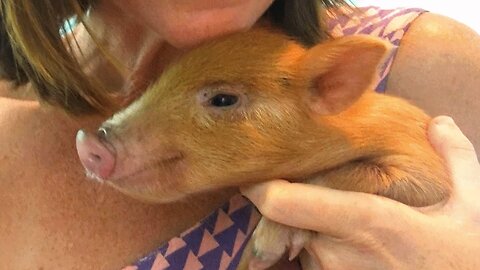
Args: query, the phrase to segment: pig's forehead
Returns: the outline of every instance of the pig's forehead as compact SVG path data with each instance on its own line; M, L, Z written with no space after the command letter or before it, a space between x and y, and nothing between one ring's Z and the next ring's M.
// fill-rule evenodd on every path
M304 53L305 49L289 38L282 34L257 31L242 33L230 36L222 40L212 42L195 49L185 55L176 63L172 67L165 71L171 79L187 82L213 81L236 82L257 79L276 79L275 76L290 71L295 63Z

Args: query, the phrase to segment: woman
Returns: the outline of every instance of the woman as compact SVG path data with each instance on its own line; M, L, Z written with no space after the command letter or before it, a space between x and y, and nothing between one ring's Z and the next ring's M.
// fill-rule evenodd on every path
M178 234L230 198L236 190L226 190L173 205L146 205L124 196L109 188L86 181L76 156L73 142L76 131L81 127L95 127L106 118L107 114L123 106L145 88L149 81L159 75L165 65L190 48L204 41L231 32L247 29L256 23L273 22L289 29L293 35L303 36L301 28L295 26L296 17L277 15L300 10L317 1L228 1L52 1L3 1L2 5L2 17L6 20L9 33L16 44L17 63L25 73L4 65L5 78L23 81L28 77L41 98L57 106L39 105L35 96L31 97L27 85L13 91L14 85L4 81L4 98L0 98L0 150L0 240L0 261L5 269L118 269L134 261L166 240ZM468 136L473 139L480 137L480 127L473 121L480 107L473 104L476 88L480 83L480 49L478 36L466 27L444 17L428 13L422 15L411 24L393 64L386 91L411 99L433 115L441 113L453 116ZM463 259L451 263L465 262L471 266L476 258L467 256L472 249L462 250L452 241L441 241L435 238L409 237L421 231L443 231L441 226L408 213L412 226L398 228L407 238L382 239L387 247L402 240L401 247L415 245L420 248L413 250L425 260L405 260L391 247L388 254L379 249L369 248L376 266L393 262L397 259L409 264L406 269L426 268L439 269L438 264L432 263L438 256L432 254L432 246ZM355 255L355 241L347 242L344 249L333 255L327 254L318 247L327 242L333 246L336 242L319 239L310 250L326 268L347 269L349 265L362 265L361 257ZM72 15L91 7L85 22L86 28L79 24L74 30L75 40L68 34L69 52L61 52L62 40L55 39L60 23ZM271 182L248 193L266 215L272 215L270 201L265 204L261 198L283 182ZM455 163L457 153L445 153L453 171L461 170L472 174L471 179L478 179L477 162L470 160L468 165ZM445 146L445 152L455 149L457 140L463 142L459 133L442 132L440 128L433 128L432 139L445 135L454 146ZM316 229L333 237L338 235L319 226L313 227L299 218L295 225ZM312 30L303 40L306 44L319 41L323 36ZM333 259L346 250L351 252L346 266ZM375 215L380 206L368 196L367 201L377 207L363 212L366 217ZM391 221L372 219L371 228L382 228ZM444 215L445 220L462 221L471 215ZM400 217L407 212L401 205L388 203ZM355 194L342 194L347 202L357 203ZM355 230L347 230L353 232L334 239L356 239ZM323 211L324 204L308 204L312 211ZM68 53L79 56L77 64L68 57ZM480 229L473 223L467 229L474 233ZM462 181L467 176L454 174L455 181ZM464 228L457 227L449 235L453 237ZM374 240L367 242L366 248L378 246ZM64 109L78 114L74 116L65 114ZM309 192L318 192L318 188L308 187ZM93 31L96 40L92 39L87 30ZM468 200L468 206L477 211L472 202ZM298 7L282 6L297 2ZM325 220L319 218L315 223L324 224ZM422 240L429 241L429 245L422 245ZM107 57L103 57L102 50L107 52ZM81 47L81 55L75 42ZM261 16L268 7L267 15Z

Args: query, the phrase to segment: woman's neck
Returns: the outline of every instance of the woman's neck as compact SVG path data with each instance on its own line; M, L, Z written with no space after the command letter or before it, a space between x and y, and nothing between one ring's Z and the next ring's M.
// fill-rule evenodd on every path
M85 69L86 73L103 81L115 91L119 93L119 101L122 106L129 103L144 91L148 85L154 81L161 73L165 65L180 55L182 51L175 48L164 42L160 36L146 26L138 23L132 16L124 12L114 4L100 2L86 17L83 25L78 25L73 32L82 50L81 64ZM93 35L93 39L89 32Z

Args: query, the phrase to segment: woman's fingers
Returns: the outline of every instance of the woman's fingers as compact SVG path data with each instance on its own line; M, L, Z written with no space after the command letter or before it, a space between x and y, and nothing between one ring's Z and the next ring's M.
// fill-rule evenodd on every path
M456 167L456 165L462 164L468 168L472 165L478 165L477 155L472 144L455 123L452 118L445 116L440 116L433 119L430 125L428 135L429 133L429 138L432 144L439 154L443 157L450 167ZM462 173L461 168L452 168L452 172L457 173Z
M479 166L477 155L472 144L465 136L451 118L446 116L440 116L433 119L429 128L429 137L432 144L439 154L443 157L450 172L454 185L455 194L460 195L469 193L475 187L478 189L480 185L480 164ZM478 190L474 191L478 194Z
M402 209L411 212L407 206L385 198L368 194L335 190L301 183L292 183L282 180L275 180L240 189L242 193L252 201L263 215L274 221L291 226L315 231L339 238L350 237L353 231L360 230L379 220L388 220L392 213L398 214ZM395 207L396 211L390 211Z

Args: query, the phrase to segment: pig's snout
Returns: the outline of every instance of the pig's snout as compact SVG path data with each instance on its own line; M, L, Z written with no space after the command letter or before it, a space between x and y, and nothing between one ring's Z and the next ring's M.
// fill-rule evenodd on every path
M87 176L99 180L108 179L111 175L115 166L115 153L111 145L107 146L107 142L105 140L107 131L102 128L98 130L97 135L90 134L82 130L78 130L76 138L76 148L81 162L87 172Z

